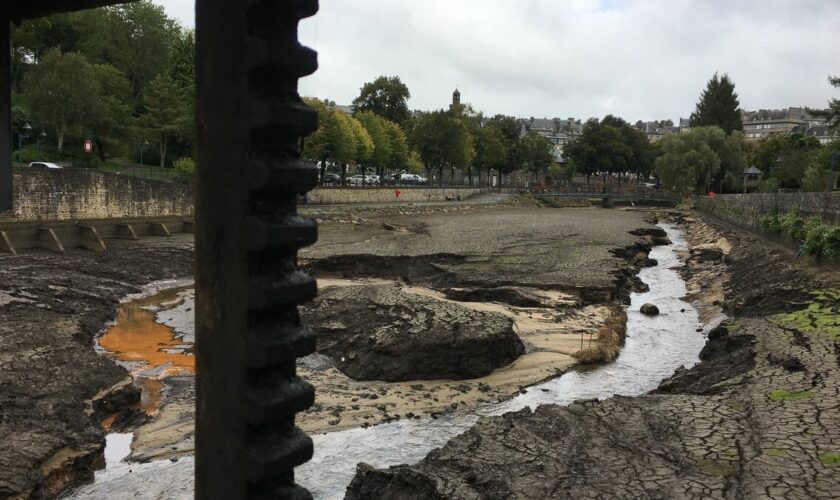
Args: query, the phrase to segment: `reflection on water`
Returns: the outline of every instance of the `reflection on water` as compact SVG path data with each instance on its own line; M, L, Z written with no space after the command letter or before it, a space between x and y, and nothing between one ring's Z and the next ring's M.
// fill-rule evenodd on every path
M479 410L477 415L450 415L434 420L430 419L389 423L365 429L356 429L314 436L315 455L312 461L297 469L296 478L318 498L343 498L345 489L354 474L356 464L363 461L376 467L418 462L433 449L441 446L476 423L479 415L496 415L529 407L533 409L542 404L568 404L578 399L605 398L615 395L638 396L651 390L681 366L691 366L699 360L698 355L705 342L705 336L695 330L703 327L694 308L679 299L686 294L685 283L673 268L681 265L675 251L688 248L681 232L671 225L662 224L674 245L654 248L649 256L658 261L659 266L642 269L639 278L651 287L649 292L632 295L628 315L626 344L615 362L590 370L569 372L560 377L529 388L527 392L505 402L487 405ZM641 305L647 302L655 303L660 310L660 316L648 317L638 312Z

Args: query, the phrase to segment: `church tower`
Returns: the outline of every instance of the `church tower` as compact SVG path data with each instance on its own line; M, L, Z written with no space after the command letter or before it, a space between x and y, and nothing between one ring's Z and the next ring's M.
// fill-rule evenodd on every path
M457 87L453 93L452 100L452 106L453 108L461 105L461 94Z

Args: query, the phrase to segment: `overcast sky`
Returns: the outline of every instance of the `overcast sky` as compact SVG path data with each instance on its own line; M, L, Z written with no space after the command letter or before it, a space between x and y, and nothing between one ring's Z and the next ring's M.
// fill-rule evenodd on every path
M792 106L826 107L827 98L840 94L827 83L828 74L840 74L840 0L321 0L319 14L301 23L300 40L319 52L320 70L301 81L300 93L350 104L363 83L381 75L399 75L411 92L410 108L428 110L446 107L457 84L463 99L487 114L505 113L521 117L601 117L611 112L631 121L688 117L700 92L715 71L728 73L735 83L742 109L777 108ZM193 0L153 0L184 25L194 26Z

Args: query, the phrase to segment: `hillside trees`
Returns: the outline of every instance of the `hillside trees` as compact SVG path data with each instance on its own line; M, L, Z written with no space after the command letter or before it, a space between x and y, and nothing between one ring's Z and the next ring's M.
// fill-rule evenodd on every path
M157 145L159 154L160 167L164 168L168 149L172 141L185 135L191 129L192 115L188 106L185 91L177 85L167 76L160 75L148 84L144 97L145 113L138 118L137 123L140 131L151 142Z
M59 151L63 150L65 138L69 133L81 133L83 125L93 119L99 105L98 98L101 88L93 68L83 56L77 53L62 53L57 49L53 49L44 56L40 63L28 72L24 81L24 86L31 116L37 124L52 131Z

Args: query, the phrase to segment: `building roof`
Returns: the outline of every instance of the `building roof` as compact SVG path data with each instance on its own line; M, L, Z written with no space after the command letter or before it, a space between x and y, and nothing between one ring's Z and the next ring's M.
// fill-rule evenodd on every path
M41 17L56 13L75 11L131 2L136 0L11 0L10 10L12 19L17 22L25 19Z
M749 175L759 175L763 173L763 172L756 167L754 166L750 166L750 167L744 170L744 174Z

